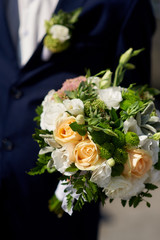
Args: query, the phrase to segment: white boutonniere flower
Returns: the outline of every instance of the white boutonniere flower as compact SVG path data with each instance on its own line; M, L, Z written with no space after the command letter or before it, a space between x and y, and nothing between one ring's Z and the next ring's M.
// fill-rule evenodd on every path
M56 14L53 14L52 18L48 21L45 21L46 35L44 39L44 47L42 53L42 59L44 60L48 60L52 53L57 53L61 52L65 50L70 46L71 42L72 34L74 29L74 25L77 21L82 9L80 8L79 8L69 13L65 12L61 10Z

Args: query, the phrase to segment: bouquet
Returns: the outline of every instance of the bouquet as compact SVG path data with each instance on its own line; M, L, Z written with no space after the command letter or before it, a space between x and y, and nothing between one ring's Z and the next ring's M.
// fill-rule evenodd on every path
M49 209L54 212L60 217L64 211L71 215L75 209L80 211L84 204L94 201L98 201L104 204L107 198L111 203L115 198L119 198L124 207L128 202L129 206L137 207L140 202L144 201L149 208L150 204L147 199L153 196L149 192L157 188L156 184L160 179L160 160L159 155L160 123L159 113L156 109L154 103L154 96L160 93L158 89L150 88L147 85L139 87L134 84L132 84L126 88L120 86L126 71L135 68L133 64L129 62L131 58L139 54L143 49L139 50L130 49L120 56L119 63L114 74L108 69L99 73L92 77L89 70L85 76L66 80L63 84L62 88L57 91L51 90L44 99L41 106L37 106L37 115L35 119L41 127L35 130L33 137L38 142L40 149L36 167L30 170L29 175L43 174L46 171L52 174L58 171L60 176L59 183L55 192L49 201Z

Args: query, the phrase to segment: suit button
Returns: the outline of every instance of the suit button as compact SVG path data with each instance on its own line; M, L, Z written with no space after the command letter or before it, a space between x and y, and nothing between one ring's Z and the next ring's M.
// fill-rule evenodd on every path
M9 139L5 138L2 140L2 146L5 151L12 151L13 149L13 144Z
M21 90L14 86L11 88L11 94L13 97L14 98L18 100L19 99L22 97L23 93Z

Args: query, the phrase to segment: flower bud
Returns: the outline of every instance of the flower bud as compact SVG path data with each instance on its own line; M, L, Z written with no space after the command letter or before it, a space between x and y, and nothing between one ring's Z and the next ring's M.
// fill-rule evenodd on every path
M119 63L124 64L125 64L130 60L132 52L133 52L133 49L131 48L129 48L125 53L121 55L119 62Z
M81 114L79 114L76 118L77 125L78 124L84 124L85 123L84 116Z
M104 89L110 87L111 82L112 72L109 70L108 69L102 78L99 83L99 87L100 89Z
M112 158L111 158L107 160L108 165L111 167L113 167L115 164L115 160Z

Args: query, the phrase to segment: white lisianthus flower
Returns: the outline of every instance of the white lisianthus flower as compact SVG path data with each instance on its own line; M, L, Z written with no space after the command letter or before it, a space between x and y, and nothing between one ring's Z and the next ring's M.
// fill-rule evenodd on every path
M108 109L115 108L113 109L118 109L119 107L120 102L123 100L122 97L122 88L120 87L110 87L106 89L101 89L98 91L99 95L99 97L106 105Z
M160 182L160 171L155 169L153 166L149 172L149 179L148 177L147 182L155 184Z
M60 25L57 24L53 25L50 29L50 33L51 33L53 38L56 39L57 39L62 42L66 41L67 40L71 38L69 37L71 37L69 33L69 29L67 27Z
M110 181L111 177L111 168L107 162L108 161L104 161L99 167L92 172L92 175L90 181L91 181L97 184L99 187L103 188L107 187L107 186Z
M152 139L149 139L148 136L144 135L140 135L142 136L139 136L140 141L139 145L145 150L149 152L152 158L153 165L157 163L158 161L159 145L159 141L156 141Z
M57 120L61 117L68 114L64 111L66 111L66 109L63 103L56 103L53 101L49 101L51 102L46 103L44 108L43 109L43 113L41 114L41 118L40 125L41 129L45 130L54 131L55 129Z
M63 103L67 111L71 113L72 115L76 116L82 114L84 114L84 106L83 102L79 99L73 99L71 100L67 99L63 101Z
M145 187L144 183L148 176L148 174L145 174L143 178L137 179L129 179L125 178L122 176L112 177L110 182L107 187L107 188L104 189L105 193L108 197L113 199L115 198L119 198L125 200L127 200L143 191L143 190Z
M70 168L71 163L69 158L69 154L66 148L66 146L63 146L62 148L54 150L51 155L52 159L53 159L55 168L60 172L65 175L68 176L72 175L73 173L72 174L69 172L65 172L65 171L69 166Z
M139 136L143 134L140 128L137 123L136 119L135 119L132 117L131 117L125 121L124 124L124 133L127 133L128 131L133 132L137 134Z

